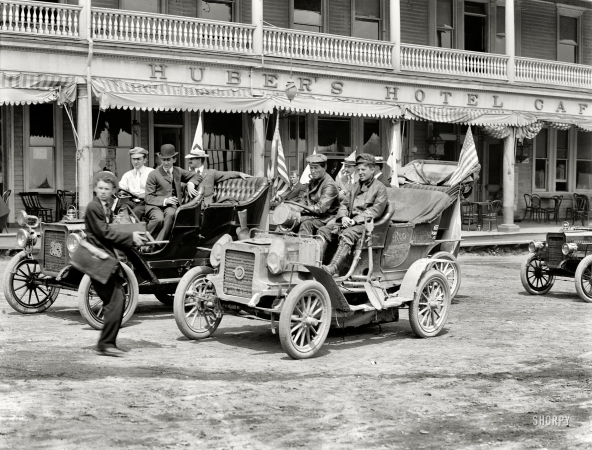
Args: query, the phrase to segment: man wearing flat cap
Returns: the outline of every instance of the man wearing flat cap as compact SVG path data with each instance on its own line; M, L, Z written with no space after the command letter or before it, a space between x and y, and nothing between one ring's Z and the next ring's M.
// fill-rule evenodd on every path
M299 234L304 235L315 235L318 229L324 226L330 221L337 211L339 207L339 192L336 184L332 177L326 172L327 158L324 154L313 154L306 158L310 168L310 180L303 198L297 202L308 208L301 212L302 219L299 230Z
M329 265L324 267L331 275L338 275L344 264L347 256L362 236L366 220L371 218L377 220L383 215L388 203L388 196L387 189L383 183L374 178L376 163L375 156L368 154L361 154L356 159L356 165L359 176L359 183L353 188L349 194L342 199L336 216L337 223L325 226L318 230L318 235L322 237L326 243L333 241L338 235L339 245L335 254Z
M189 171L194 172L197 176L198 183L196 185L196 189L201 186L204 190L203 199L204 205L209 205L213 200L214 188L215 184L228 179L241 178L245 179L251 177L251 176L241 172L233 171L220 171L213 169L205 168L205 162L209 155L204 150L197 148L193 148L185 157L189 163Z
M123 175L119 184L119 188L128 191L137 198L126 201L132 208L135 215L141 219L145 212L145 195L146 183L148 176L154 169L146 166L148 155L148 151L140 147L134 147L129 152L133 169L127 172Z
M187 191L190 196L194 196L198 193L195 188L199 181L198 174L174 166L177 153L173 145L167 144L161 146L159 157L162 164L147 176L145 201L146 205L147 230L153 234L158 233L156 240L166 240L171 230L176 210L180 206L182 197L182 183L187 183Z

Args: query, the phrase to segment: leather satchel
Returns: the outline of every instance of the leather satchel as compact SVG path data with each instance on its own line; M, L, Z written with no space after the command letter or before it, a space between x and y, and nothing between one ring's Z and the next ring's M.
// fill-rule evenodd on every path
M91 244L87 241L83 240L73 254L69 263L76 269L102 284L106 284L109 279L117 269L119 265L119 261L103 250Z

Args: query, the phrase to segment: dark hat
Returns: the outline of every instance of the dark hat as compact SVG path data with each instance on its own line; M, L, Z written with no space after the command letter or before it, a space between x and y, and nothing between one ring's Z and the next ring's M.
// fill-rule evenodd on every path
M161 146L160 153L158 153L158 157L168 158L176 156L179 153L175 151L175 147L171 144L165 144Z
M108 171L102 171L95 173L93 177L93 186L97 186L99 180L107 183L111 183L114 187L116 189L118 189L118 180L117 178L112 172Z
M327 157L323 154L314 154L312 155L311 155L306 158L306 162L310 163L311 164L315 164L326 163L327 161Z
M356 157L356 164L377 164L376 158L373 155L369 154L362 154Z
M138 154L147 155L148 155L149 152L145 149L140 147L135 147L129 150L130 157L132 155Z

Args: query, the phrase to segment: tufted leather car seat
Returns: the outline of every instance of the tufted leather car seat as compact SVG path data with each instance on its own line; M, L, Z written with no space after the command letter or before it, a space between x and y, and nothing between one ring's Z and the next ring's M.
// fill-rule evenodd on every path
M257 177L253 177L246 179L239 178L222 181L214 186L213 203L224 203L233 200L241 204L247 203L259 197L260 194L266 189L269 184L267 178Z

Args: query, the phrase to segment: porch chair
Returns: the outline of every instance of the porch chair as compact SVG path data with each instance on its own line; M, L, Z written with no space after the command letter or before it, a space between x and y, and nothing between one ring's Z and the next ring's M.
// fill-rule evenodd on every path
M70 206L74 206L78 209L77 195L75 192L67 190L58 190L56 191L58 199L59 209L56 213L56 220L58 221L62 219L67 212Z
M549 222L551 218L555 219L555 222L558 223L559 217L559 213L561 202L562 204L563 196L561 195L556 195L551 198L554 203L552 207L546 208L542 210L545 216L546 221Z
M7 206L8 206L9 199L11 194L11 190L5 190L2 195L2 199ZM3 229L8 233L9 231L8 232L7 219L4 223Z
M583 226L587 226L589 222L589 200L588 196L584 195L577 195L577 202L575 208L573 212L573 221L574 225L577 220L581 220Z
M475 205L470 202L462 202L461 205L461 230L463 225L467 225L467 231L471 231L471 224L477 226L478 222L478 218L475 212Z
M530 211L530 217L531 221L533 217L532 196L533 195L528 194L524 194L524 196L526 207L524 215L522 221L525 221L527 215Z
M578 199L579 195L575 193L572 195L573 201L572 205L571 207L567 207L566 210L565 221L570 221L571 218L572 225L575 221L575 217L574 219L575 213L576 208L577 210L577 205L579 201Z
M487 205L485 214L483 214L482 219L484 223L488 221L488 231L491 231L491 222L495 222L496 226L496 230L498 230L498 221L499 213L502 207L502 201L498 200L494 200Z
M21 197L26 213L37 216L41 221L46 222L53 222L53 210L49 208L46 208L41 205L38 192L20 192L19 194Z
M541 197L537 194L532 194L531 197L531 203L532 213L534 216L534 221L540 222L543 218L544 214L542 208L542 202Z

